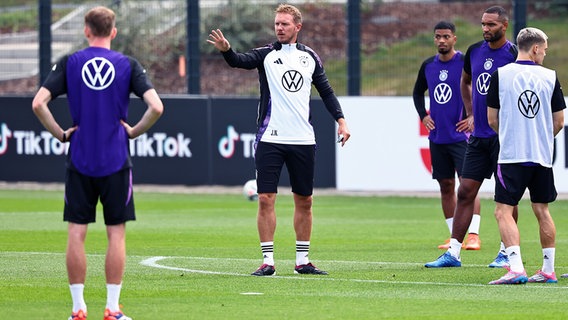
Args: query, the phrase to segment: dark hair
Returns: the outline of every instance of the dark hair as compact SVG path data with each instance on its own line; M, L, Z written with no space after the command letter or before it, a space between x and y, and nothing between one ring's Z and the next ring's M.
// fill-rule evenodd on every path
M444 29L448 29L452 31L452 33L455 33L456 28L454 24L452 22L444 21L439 21L434 27L434 31L437 30Z
M503 7L499 6L493 6L485 10L485 13L492 14L497 14L501 22L505 22L509 20L508 14L506 10Z

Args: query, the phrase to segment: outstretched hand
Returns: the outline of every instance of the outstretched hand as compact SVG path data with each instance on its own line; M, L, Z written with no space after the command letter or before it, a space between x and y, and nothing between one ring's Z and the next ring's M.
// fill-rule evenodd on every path
M217 30L212 30L207 41L207 42L212 44L216 47L215 48L222 52L227 52L230 48L230 44L226 38L224 36L221 30L219 29L215 29Z

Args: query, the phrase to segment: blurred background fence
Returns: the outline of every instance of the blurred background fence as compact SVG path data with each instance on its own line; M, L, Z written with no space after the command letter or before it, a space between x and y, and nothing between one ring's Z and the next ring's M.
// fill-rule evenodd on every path
M111 6L117 13L117 26L120 34L113 43L113 48L135 57L146 67L157 89L160 94L185 94L190 85L197 85L201 94L219 96L258 96L258 72L230 68L206 40L211 29L221 29L235 50L245 51L274 41L274 10L281 1L253 0L179 0L156 1L142 0L64 1L52 0L51 4L52 62L66 54L86 46L83 36L83 16L88 9L95 5ZM465 52L469 45L482 39L480 21L483 10L492 5L501 5L510 11L511 22L506 36L513 40L514 1L506 0L480 1L425 0L421 1L361 1L359 9L360 37L360 96L410 96L417 73L423 60L436 53L433 43L432 28L440 19L456 22L458 39L457 49ZM41 40L38 36L38 1L14 0L3 0L0 6L0 95L33 95L39 86L38 44ZM348 95L348 26L347 1L315 1L288 1L302 10L304 22L299 41L313 48L321 56L328 77L338 95ZM568 81L568 22L568 0L544 0L540 1L518 1L527 5L526 25L542 28L549 35L549 48L544 65L557 70L561 83ZM188 84L187 65L193 62L187 60L187 4L198 9L199 21L189 25L199 26L199 32L193 32L199 48L198 83Z

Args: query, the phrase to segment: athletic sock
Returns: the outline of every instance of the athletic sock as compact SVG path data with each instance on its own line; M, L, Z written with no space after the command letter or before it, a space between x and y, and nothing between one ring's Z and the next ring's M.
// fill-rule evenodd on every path
M511 271L519 273L524 271L524 268L521 256L520 247L521 246L510 246L505 249L505 251L508 257L509 261L510 269Z
M296 265L304 265L309 263L309 258L308 258L310 243L310 241L296 241Z
M451 235L453 228L453 216L452 218L448 218L445 220L449 230L450 235Z
M121 289L121 284L107 284L107 299L106 308L113 312L115 312L120 310L119 301Z
M469 228L468 232L471 233L475 234L479 234L480 226L480 214L476 213L478 214L473 214L471 222Z
M548 274L551 274L556 271L554 267L555 263L555 248L544 248L542 249L543 255L543 265L541 271Z
M500 245L500 250L499 252L506 255L505 246L503 242L501 240Z
M458 239L452 238L450 240L450 246L448 249L448 251L452 256L458 260L462 259L460 257L462 243L457 240Z
M263 264L267 264L273 266L274 266L274 244L273 240L268 242L261 242L260 244L263 256Z
M84 294L84 284L70 284L70 292L72 297L73 305L73 312L77 312L80 310L87 312L87 307L85 302L83 292Z

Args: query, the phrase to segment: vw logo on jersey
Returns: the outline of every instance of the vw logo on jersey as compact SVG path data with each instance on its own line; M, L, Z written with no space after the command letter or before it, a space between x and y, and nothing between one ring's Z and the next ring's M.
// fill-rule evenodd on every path
M530 119L535 118L538 113L540 109L540 101L538 95L534 92L530 90L526 90L518 97L518 107L520 111L523 116Z
M489 69L490 71L493 65L493 59L489 58L488 58L483 65L484 69L488 71Z
M446 81L448 77L448 70L441 70L439 76L439 80L442 81Z
M485 73L480 74L476 81L476 88L479 94L484 95L486 95L488 91L491 79L491 75L490 74L485 72Z
M82 78L85 85L91 89L96 90L103 90L107 88L113 81L115 77L115 69L112 63L108 60L102 57L95 57L86 62L83 66L82 71Z
M446 83L440 83L434 88L434 92L433 95L435 99L438 104L445 104L450 101L450 100L452 96L452 91L450 86Z
M301 73L295 70L290 70L285 72L282 78L282 84L285 89L290 92L295 92L299 91L302 87L304 81L303 77Z

